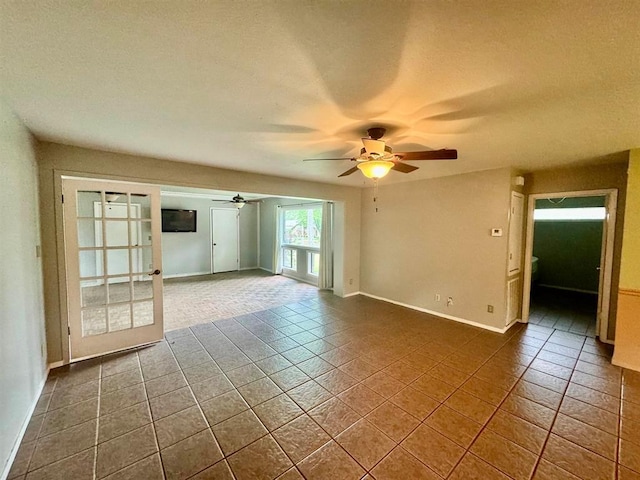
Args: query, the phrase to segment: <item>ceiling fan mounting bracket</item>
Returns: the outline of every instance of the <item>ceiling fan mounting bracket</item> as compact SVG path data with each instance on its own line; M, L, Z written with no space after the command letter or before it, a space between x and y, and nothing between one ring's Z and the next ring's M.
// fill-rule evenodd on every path
M372 127L367 130L367 133L371 139L376 140L378 140L383 137L386 132L386 128L382 127Z

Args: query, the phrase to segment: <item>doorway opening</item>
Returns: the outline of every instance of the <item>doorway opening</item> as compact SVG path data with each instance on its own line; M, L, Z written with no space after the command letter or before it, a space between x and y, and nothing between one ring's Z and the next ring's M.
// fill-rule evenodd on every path
M525 262L525 282L523 294L523 320L543 326L563 331L600 338L604 342L612 343L608 332L615 215L617 195L615 190L606 190L530 195Z
M276 257L281 257L282 245L276 240L278 212L281 206L320 201L316 199L244 193L242 209L234 200L238 193L192 187L164 186L113 179L106 180L73 176L60 173L58 177L62 209L56 213L60 238L60 265L64 279L60 292L61 314L60 321L63 334L63 364L158 341L166 331L239 316L284 305L316 300L323 294L317 286L279 274ZM231 231L236 253L226 267L215 260L213 223L220 229ZM331 223L335 210L338 220L333 230L338 240L336 254L340 273L344 262L340 240L344 238L344 203L339 201L336 209L331 202ZM317 257L312 257L307 267L311 273L329 272L329 280L333 282L333 244L330 244L330 268L319 265ZM335 282L336 294L341 296L343 287L342 276L338 275ZM233 217L231 227L221 220L224 216ZM224 210L219 220L217 210Z

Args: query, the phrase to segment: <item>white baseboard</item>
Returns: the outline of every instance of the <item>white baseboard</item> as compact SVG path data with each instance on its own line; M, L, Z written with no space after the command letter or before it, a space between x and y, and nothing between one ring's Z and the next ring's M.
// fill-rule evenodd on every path
M64 365L64 361L60 360L62 361L58 361L50 363L48 366L49 371L56 368L60 367Z
M598 291L592 291L567 287L557 286L545 284L538 284L539 287L542 287L552 289L567 291L582 293L597 295L598 295Z
M34 399L19 433L11 450L3 471L0 474L0 480L7 480L11 468L14 461L23 438L25 434L38 402L42 393L45 384L48 378L50 368L47 366L46 372L37 391L37 394Z
M257 266L252 266L250 267L244 267L239 269L239 271L252 270L261 269Z
M515 322L515 321L503 328L494 327L470 320L450 315L416 306L400 302L364 292L359 292L359 294L372 298L390 303L415 310L435 316L474 326L494 332L501 333L505 333Z
M351 293L342 295L341 299L342 298L346 298L358 295L362 294L361 293L360 291L356 291Z
M206 271L202 272L197 272L180 274L164 275L163 274L163 279L181 278L184 277L198 276L207 275L211 275L211 271Z
M275 273L273 270L262 267L256 267L259 269L263 270L272 274L276 274Z

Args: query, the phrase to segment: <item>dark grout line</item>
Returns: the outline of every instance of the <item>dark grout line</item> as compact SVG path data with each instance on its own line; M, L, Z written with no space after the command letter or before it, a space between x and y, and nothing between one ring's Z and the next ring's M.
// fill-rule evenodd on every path
M567 384L563 390L561 402L555 411L553 420L550 425L546 436L541 449L537 457L530 475L531 479L535 475L550 437L557 418L559 414L562 403L565 397L567 391L571 382L567 379ZM554 330L549 337L545 342L536 355L534 359L538 357L539 353L549 341L553 335L558 330ZM572 376L575 369L575 365L572 371ZM583 347L584 345L584 340L583 341Z

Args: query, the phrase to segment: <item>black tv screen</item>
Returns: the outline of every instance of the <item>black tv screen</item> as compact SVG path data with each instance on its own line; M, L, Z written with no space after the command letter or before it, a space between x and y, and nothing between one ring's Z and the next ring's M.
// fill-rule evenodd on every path
M197 211L192 210L162 209L162 232L196 232Z

